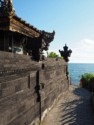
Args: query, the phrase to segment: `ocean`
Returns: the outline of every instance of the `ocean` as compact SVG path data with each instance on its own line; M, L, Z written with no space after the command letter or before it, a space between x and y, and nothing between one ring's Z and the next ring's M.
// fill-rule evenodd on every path
M70 76L71 84L78 85L79 85L80 79L82 74L87 73L94 73L94 64L90 63L92 64L88 63L90 64L86 63L69 63L68 66L68 71Z

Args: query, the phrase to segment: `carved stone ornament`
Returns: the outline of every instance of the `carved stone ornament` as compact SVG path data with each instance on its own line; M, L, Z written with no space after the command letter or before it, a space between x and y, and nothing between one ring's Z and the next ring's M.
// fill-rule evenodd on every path
M68 50L68 46L65 44L64 48L63 46L64 51L62 50L63 51L59 50L59 51L61 55L67 63L69 61L68 57L70 57L72 52L71 48L70 50Z
M14 15L15 15L15 11L12 4L12 0L0 0L0 16L6 16L10 17Z

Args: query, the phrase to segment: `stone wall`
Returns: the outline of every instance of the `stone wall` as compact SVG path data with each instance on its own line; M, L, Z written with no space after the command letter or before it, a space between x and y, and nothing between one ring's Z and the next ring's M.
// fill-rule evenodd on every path
M94 93L91 93L90 102L91 107L94 113Z
M29 56L18 55L16 54L4 52L0 52L0 125L35 125L39 124L39 121L42 120L45 114L51 108L53 104L61 93L62 93L68 89L68 81L66 75L66 70L67 64L64 60L60 60L60 58L57 62L55 59L47 59L43 61L39 62L32 61Z

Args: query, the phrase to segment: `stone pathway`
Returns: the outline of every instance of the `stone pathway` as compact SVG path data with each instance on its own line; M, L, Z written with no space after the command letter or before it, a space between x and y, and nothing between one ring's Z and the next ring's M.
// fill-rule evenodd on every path
M94 115L90 106L90 93L86 90L82 88L76 87L78 86L73 86L71 85L68 92L66 92L65 96L61 98L60 99L50 112L49 112L45 118L44 123L43 121L42 125L94 125Z

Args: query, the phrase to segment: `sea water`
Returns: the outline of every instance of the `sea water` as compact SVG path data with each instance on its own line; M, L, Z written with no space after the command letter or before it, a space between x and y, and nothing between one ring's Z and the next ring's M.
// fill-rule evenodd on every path
M71 82L71 84L78 85L79 85L80 81L81 75L85 73L94 73L94 64L89 64L91 63L87 64L89 63L69 63L68 65L68 69Z

